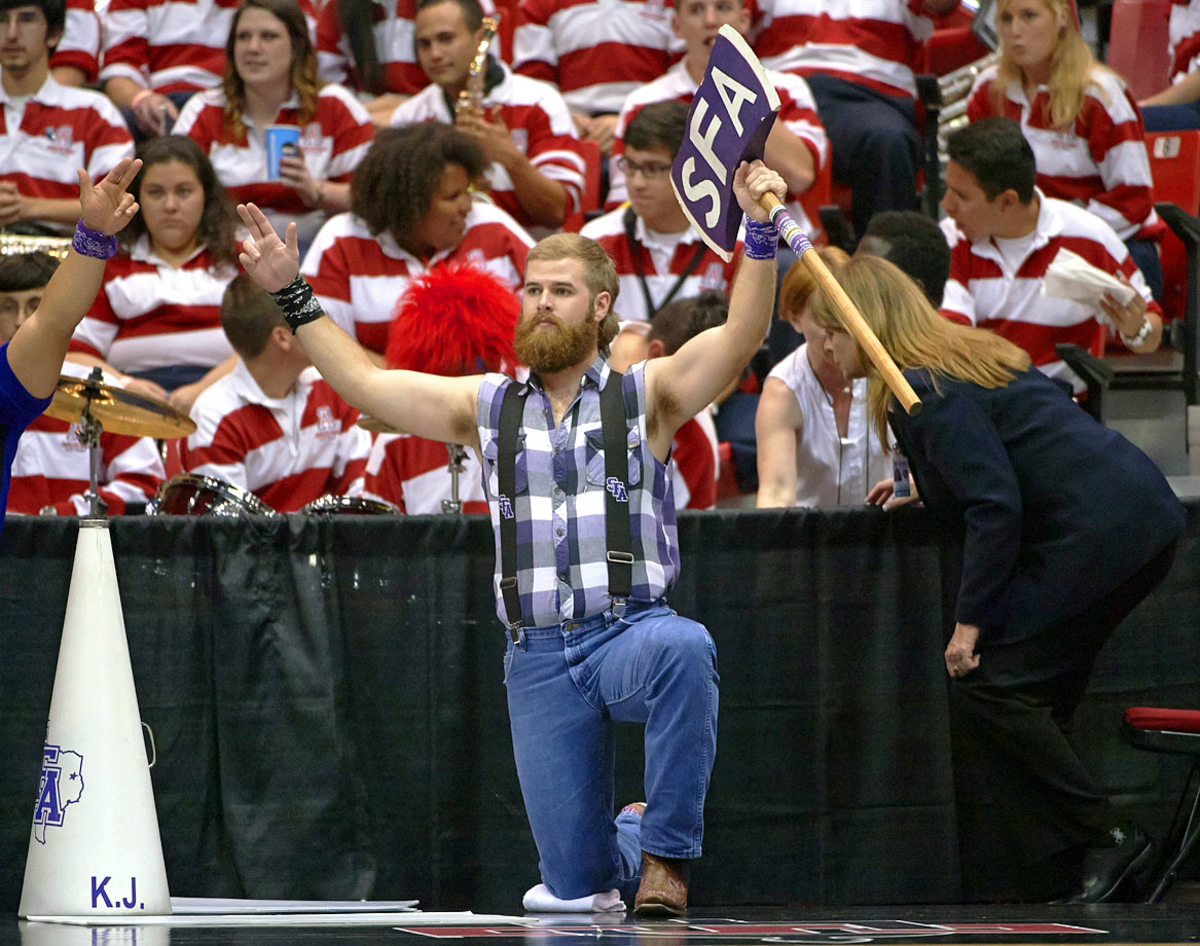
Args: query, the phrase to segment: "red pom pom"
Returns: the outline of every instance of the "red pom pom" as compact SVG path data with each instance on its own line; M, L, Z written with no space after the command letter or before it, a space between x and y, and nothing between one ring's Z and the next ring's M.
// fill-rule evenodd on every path
M390 326L385 358L389 366L448 376L470 374L485 370L495 371L518 363L512 347L521 303L510 287L491 272L465 262L453 262L438 265L412 281L397 303Z

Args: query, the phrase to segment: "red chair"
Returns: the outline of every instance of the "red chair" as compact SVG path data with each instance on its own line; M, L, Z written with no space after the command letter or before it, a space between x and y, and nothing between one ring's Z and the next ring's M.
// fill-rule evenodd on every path
M587 221L591 213L602 208L601 179L603 157L597 143L590 140L580 139L575 142L576 149L583 159L585 166L584 190L582 195L580 208L575 212L568 215L563 225L563 230L576 233Z
M1191 216L1200 215L1200 130L1190 131L1147 133L1145 137L1153 181L1155 203L1172 203ZM1160 246L1164 286L1162 304L1166 320L1183 320L1185 316L1187 276L1187 262L1184 244L1174 230L1168 230Z
M1111 11L1111 25L1106 57L1108 66L1121 75L1126 81L1135 99L1140 100L1165 88L1169 82L1169 46L1168 25L1171 5L1170 0L1114 0Z
M920 71L941 76L978 60L988 54L989 50L972 30L973 13L961 7L943 16L933 17L934 29L924 48L924 65Z
M1157 903L1177 877L1180 868L1200 839L1200 734L1200 710L1194 710L1136 706L1128 708L1124 715L1124 736L1135 747L1148 751L1192 756L1192 766L1178 803L1172 831L1164 848L1164 861L1168 858L1146 903ZM1190 802L1190 811L1181 830L1179 826L1184 809ZM1194 780L1197 788L1191 788Z

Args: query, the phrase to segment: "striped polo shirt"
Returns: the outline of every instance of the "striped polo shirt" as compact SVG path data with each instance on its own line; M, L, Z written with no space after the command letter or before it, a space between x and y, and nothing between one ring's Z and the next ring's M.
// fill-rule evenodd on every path
M499 421L504 392L509 384L520 384L524 405L516 458L516 495L504 507L516 516L517 580L525 626L547 626L596 615L611 607L607 567L605 469L599 393L610 372L604 358L597 358L582 377L579 394L556 427L549 399L534 375L524 384L495 373L484 376L478 398L477 419L483 462L483 480L495 533L497 570L493 580L498 616L507 623L500 587L500 505L497 474ZM623 378L629 466L627 489L631 523L631 550L634 557L630 601L650 603L670 590L680 569L672 479L669 468L651 454L646 433L645 363L633 366Z

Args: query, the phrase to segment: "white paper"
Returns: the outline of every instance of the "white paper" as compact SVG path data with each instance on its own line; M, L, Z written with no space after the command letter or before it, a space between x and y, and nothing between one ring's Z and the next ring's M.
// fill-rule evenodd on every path
M1137 293L1135 289L1101 269L1089 263L1077 254L1065 248L1060 248L1047 270L1041 285L1041 292L1044 297L1066 299L1080 303L1099 310L1100 300L1106 293L1110 293L1123 305L1128 304Z

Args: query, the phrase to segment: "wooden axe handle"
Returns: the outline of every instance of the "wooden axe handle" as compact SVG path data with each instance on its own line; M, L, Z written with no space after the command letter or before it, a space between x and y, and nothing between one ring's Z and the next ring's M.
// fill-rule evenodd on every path
M853 302L848 296L778 199L773 193L765 193L759 200L759 204L770 214L778 207L781 213L773 217L779 231L804 264L819 286L833 302L843 324L879 372L905 411L911 416L920 412L921 403L914 390L880 342Z

